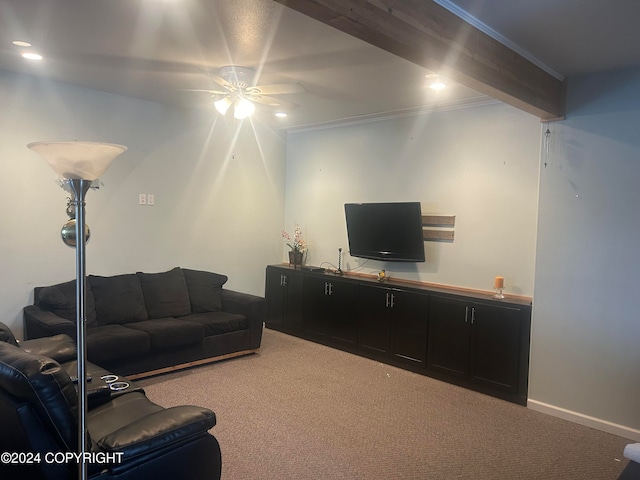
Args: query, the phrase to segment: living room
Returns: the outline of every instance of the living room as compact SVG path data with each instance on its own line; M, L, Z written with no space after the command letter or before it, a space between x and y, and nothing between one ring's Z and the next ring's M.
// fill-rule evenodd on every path
M48 139L84 139L119 143L129 147L102 178L100 188L87 194L87 222L91 230L86 271L103 276L136 271L158 272L181 266L228 274L228 288L264 296L264 266L285 261L286 249L280 233L299 223L309 244L308 265L337 264L337 248L347 249L342 204L353 201L420 200L424 213L456 215L455 238L451 243L425 242L426 263L407 267L363 261L345 255L343 268L373 275L383 267L392 277L490 291L495 275L505 275L506 293L533 297L533 310L528 407L640 441L640 383L638 379L640 324L634 307L640 264L635 250L640 227L637 217L640 140L635 131L640 119L640 68L636 67L569 78L566 119L548 124L513 107L493 101L462 108L380 118L284 132L258 122L233 123L202 110L189 110L5 71L0 72L1 123L3 168L0 209L4 225L0 309L3 319L20 337L23 307L33 302L33 288L74 278L74 251L61 243L58 232L66 219L66 198L50 169L25 146L30 142ZM154 194L156 205L138 205L139 193ZM544 132L551 131L547 152Z

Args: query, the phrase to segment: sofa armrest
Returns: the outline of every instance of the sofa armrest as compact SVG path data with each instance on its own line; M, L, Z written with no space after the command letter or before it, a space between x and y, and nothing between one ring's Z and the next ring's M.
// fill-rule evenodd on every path
M223 289L221 297L222 299L222 310L226 312L233 313L242 314L249 320L250 324L261 325L266 321L267 307L266 299L255 295L235 291L231 290Z
M31 339L43 337L47 337L59 334L65 334L75 340L76 334L76 327L75 322L61 317L51 312L34 305L30 305L23 309L24 328L24 333L25 339Z
M144 455L151 454L155 451L165 449L204 434L216 424L216 418L214 412L205 408L194 406L177 406L155 412L132 422L102 438L97 441L97 445L105 452L121 452L124 458L128 461Z
M37 355L45 356L54 360L59 363L64 363L77 359L77 350L75 342L72 338L65 334L58 334L53 336L22 341L20 345L22 349L30 353Z

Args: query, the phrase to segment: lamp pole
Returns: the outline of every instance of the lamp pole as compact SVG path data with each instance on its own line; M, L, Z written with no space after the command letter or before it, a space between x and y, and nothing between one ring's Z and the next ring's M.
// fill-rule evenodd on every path
M78 465L79 471L79 478L83 480L87 479L88 471L85 456L87 447L88 433L86 423L87 409L86 346L86 316L85 312L86 298L86 255L85 250L86 246L85 229L85 198L92 182L84 179L66 179L73 194L71 204L75 206L76 289L76 319L78 398L79 419L78 424L78 447L80 458Z

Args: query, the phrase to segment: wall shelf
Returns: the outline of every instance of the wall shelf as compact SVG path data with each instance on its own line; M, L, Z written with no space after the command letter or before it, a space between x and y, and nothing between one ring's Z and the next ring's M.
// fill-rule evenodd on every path
M423 236L423 240L428 241L453 242L454 238L454 233L453 229L455 225L455 215L422 215ZM423 228L425 227L432 227L430 228Z

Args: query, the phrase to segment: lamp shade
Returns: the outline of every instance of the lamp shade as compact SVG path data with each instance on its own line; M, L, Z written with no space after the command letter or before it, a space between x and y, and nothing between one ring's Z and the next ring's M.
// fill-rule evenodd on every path
M81 142L71 141L51 142L46 141L30 143L26 146L43 157L56 173L61 177L67 179L80 179L92 181L100 177L106 170L114 159L127 150L125 146L114 144L95 142Z
M232 104L232 101L226 96L214 102L214 105L216 109L221 115L225 115L227 111Z

